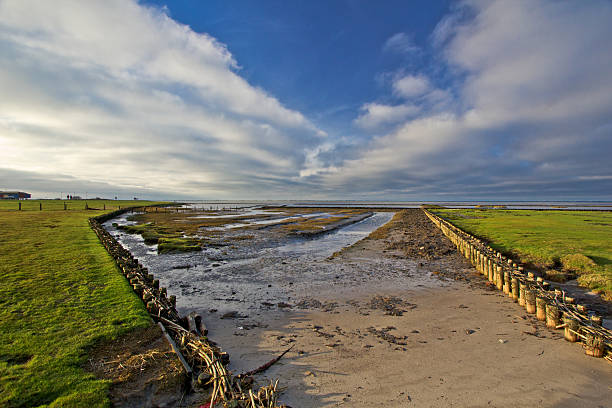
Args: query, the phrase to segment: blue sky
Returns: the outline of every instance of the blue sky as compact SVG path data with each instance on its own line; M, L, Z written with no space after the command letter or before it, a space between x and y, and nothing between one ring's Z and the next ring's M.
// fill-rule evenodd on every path
M609 0L425 1L158 1L112 0L95 2L0 0L0 189L28 190L41 197L54 197L66 191L89 195L151 198L248 199L491 200L612 200L612 43L612 4Z
M364 102L379 98L384 85L379 76L401 69L423 70L437 74L428 39L436 25L448 11L449 1L393 1L377 2L363 1L267 1L263 2L243 1L188 1L170 2L164 1L146 2L159 7L166 7L170 16L197 31L208 33L226 45L241 66L239 73L253 85L263 88L288 106L316 119L321 126L332 127L342 132L354 132L346 127ZM396 34L406 34L404 43L416 49L407 52L401 50L401 42L396 49L383 49L386 42Z

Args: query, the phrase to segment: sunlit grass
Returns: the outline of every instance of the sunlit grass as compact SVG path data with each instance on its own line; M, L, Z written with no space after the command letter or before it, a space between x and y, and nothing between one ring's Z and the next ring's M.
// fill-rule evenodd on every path
M87 350L99 342L108 341L134 328L147 326L151 322L141 302L133 292L88 224L88 218L105 212L100 210L84 210L84 201L64 212L62 201L42 200L43 211L39 211L39 201L23 201L21 211L15 210L16 202L0 201L0 406L15 407L51 406L56 407L96 407L109 405L107 394L108 383L97 379L81 369L87 358ZM145 202L98 201L88 207L114 209L120 206L149 204Z
M607 298L612 299L612 213L592 211L553 211L470 209L433 209L431 211L447 219L457 226L477 236L490 241L490 245L501 252L518 256L523 262L532 264L543 269L564 270L576 273L580 284L603 293Z

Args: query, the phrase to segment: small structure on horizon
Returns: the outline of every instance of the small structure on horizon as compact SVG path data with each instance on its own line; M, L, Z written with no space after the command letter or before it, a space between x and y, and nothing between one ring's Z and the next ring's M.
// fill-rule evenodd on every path
M7 199L20 200L27 199L31 198L31 194L23 192L15 191L0 191L0 199Z

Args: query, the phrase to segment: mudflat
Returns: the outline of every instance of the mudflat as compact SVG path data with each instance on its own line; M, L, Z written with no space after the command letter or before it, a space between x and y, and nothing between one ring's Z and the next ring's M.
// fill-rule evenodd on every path
M328 288L317 292L286 307L249 317L240 316L221 319L213 313L207 319L211 338L218 341L232 357L231 369L235 372L246 371L264 363L292 346L291 352L256 379L263 384L278 377L286 390L280 400L291 407L395 407L502 406L607 407L612 399L612 366L604 360L586 356L581 347L563 340L561 331L550 330L501 293L488 287L485 282L418 209L401 212L387 225L334 257L321 261L321 268L344 268L343 281L354 274L351 284L330 281ZM409 269L395 273L389 270L401 260L412 262Z

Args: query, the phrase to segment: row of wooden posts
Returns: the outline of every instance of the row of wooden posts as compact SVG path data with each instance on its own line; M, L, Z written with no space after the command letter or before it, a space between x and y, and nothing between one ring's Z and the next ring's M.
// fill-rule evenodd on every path
M210 379L209 372L222 370L221 365L226 366L229 362L229 355L218 348L206 339L207 330L200 316L193 313L185 317L181 317L176 308L176 296L167 296L167 289L160 286L160 282L126 249L100 224L133 209L126 208L89 219L89 224L131 285L134 291L143 301L151 317L159 323L163 331L170 334L167 338L183 364L188 375L194 374L199 380L202 376Z
M481 240L465 232L444 219L424 209L426 215L453 243L461 254L467 258L479 272L501 291L515 302L524 307L529 314L535 314L537 319L545 323L549 329L564 329L564 336L567 341L572 342L582 341L585 353L594 357L603 357L612 362L612 332L602 326L602 317L589 313L585 305L576 304L575 299L569 296L562 290L554 287L548 282L530 272L525 273L524 269L511 259L497 252Z
M254 408L277 407L276 402L279 394L278 381L256 391L252 389L253 382L252 375L265 369L280 357L255 370L235 376L227 369L230 357L206 337L207 331L199 315L192 313L185 317L181 317L176 309L176 296L167 297L167 290L159 285L158 281L100 224L133 209L129 208L116 211L90 219L90 224L102 243L115 260L118 266L130 283L138 296L142 298L150 314L158 323L172 348L185 368L187 378L192 380L190 384L211 390L210 401L207 405L211 407L219 404L225 407L245 407Z
M63 210L65 210L65 212L68 208L68 204L64 202L63 205ZM42 202L39 202L39 211L43 211L43 207ZM20 201L18 204L18 210L21 211L22 211L22 204ZM90 209L88 204L86 201L84 207L85 210L89 210ZM103 204L103 210L106 210L106 204ZM121 206L118 206L119 210L121 210Z

